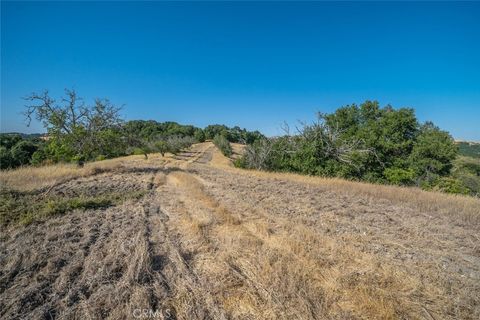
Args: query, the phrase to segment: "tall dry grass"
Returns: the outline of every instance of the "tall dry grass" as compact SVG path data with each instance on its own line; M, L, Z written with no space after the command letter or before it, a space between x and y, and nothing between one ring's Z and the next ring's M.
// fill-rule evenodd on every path
M26 166L10 170L6 170L0 171L0 185L6 187L21 191L28 191L45 188L56 184L65 182L72 179L90 176L95 174L117 170L123 167L142 166L154 164L160 164L171 159L171 154L163 157L159 154L150 154L147 160L141 155L135 155L87 163L82 167L72 164L57 164L38 167L30 166Z
M317 186L327 189L347 194L379 199L383 199L397 203L409 205L414 207L428 214L444 214L460 218L463 222L476 224L480 224L480 199L474 197L461 195L448 194L440 192L422 190L416 187L404 187L388 185L382 185L363 182L349 181L344 179L310 176L292 173L274 172L269 172L234 168L231 161L220 153L218 150L215 150L210 164L216 167L233 171L238 174L268 179L272 179L285 180Z
M436 214L444 214L459 218L466 223L480 224L480 199L473 197L461 195L457 195L431 191L425 191L415 187L405 187L373 184L362 182L357 182L334 178L329 178L306 176L288 173L277 173L253 171L249 170L248 174L257 177L275 179L284 179L296 182L310 184L347 194L361 196L378 199L383 199L402 204L414 207L427 214L434 216Z

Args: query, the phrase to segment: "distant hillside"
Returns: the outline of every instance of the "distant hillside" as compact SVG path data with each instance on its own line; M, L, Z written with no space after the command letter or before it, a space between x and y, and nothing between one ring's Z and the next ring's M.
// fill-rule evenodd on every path
M465 156L473 157L476 158L480 158L480 143L474 142L470 142L460 141L456 143L459 147L459 151L460 155Z
M25 133L13 132L8 132L4 133L0 133L3 135L13 136L17 135L21 137L23 138L21 139L41 138L40 137L46 136L46 133L35 133L29 134Z

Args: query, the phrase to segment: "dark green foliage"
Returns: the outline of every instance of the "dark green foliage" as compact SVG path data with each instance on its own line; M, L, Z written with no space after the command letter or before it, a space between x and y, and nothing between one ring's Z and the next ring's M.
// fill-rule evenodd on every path
M24 140L17 143L12 147L10 151L13 159L16 163L17 166L29 164L32 156L35 151L37 150L38 146L32 142Z
M181 125L175 122L165 122L161 123L153 120L143 121L145 120L134 120L126 122L123 126L123 130L128 133L135 135L141 139L146 140L152 140L160 138L165 138L171 136L179 136L183 137L188 136L193 137L195 133L198 129L193 126L189 125Z
M218 134L214 137L213 142L218 149L222 152L222 154L228 157L232 155L232 148L228 140L223 135L219 134Z
M0 146L6 148L6 149L10 149L14 146L19 142L23 140L23 139L20 134L15 134L4 133L0 134Z
M265 136L258 131L248 131L237 126L230 128L224 125L220 125L216 124L217 125L211 125L207 126L204 130L205 138L209 140L213 140L215 136L220 135L226 138L230 142L234 143L251 144L260 139L265 138Z
M194 138L195 138L197 142L204 142L206 139L205 135L204 130L200 129L201 128L196 128L194 134Z
M40 94L33 93L24 99L32 103L26 107L25 115L28 122L34 119L41 122L47 131L46 141L39 140L40 135L31 135L9 134L0 136L0 169L6 169L28 164L39 165L44 163L67 162L77 162L80 166L86 161L111 158L132 154L142 154L148 159L148 153L157 151L163 154L167 152L177 153L196 142L203 142L220 134L230 142L251 143L263 136L259 131L251 132L238 127L230 128L223 125L213 125L203 129L188 125L181 125L175 122L164 122L136 120L124 122L120 115L120 110L107 99L95 99L91 105L87 105L82 98L78 97L75 91L66 89L64 97L57 100L53 99L47 91Z
M285 136L259 140L248 146L242 160L237 161L237 166L267 170L297 172L312 175L333 176L379 183L387 183L401 185L418 185L447 192L466 193L463 181L445 179L450 175L454 160L457 156L457 148L451 136L430 123L419 124L412 109L407 108L395 109L390 106L381 108L377 102L367 101L359 106L351 105L340 108L331 114L319 114L317 120L311 124L302 124L297 133L292 136L287 129Z
M203 129L188 125L183 125L173 122L167 122L161 123L151 120L149 121L136 120L127 122L122 126L130 146L134 146L143 150L147 153L152 152L159 152L163 154L170 152L175 154L188 147L195 142L203 142L207 139L212 139L218 135L225 137L227 141L244 143L247 142L252 142L264 136L257 131L253 132L248 131L239 127L229 128L223 125L210 125Z
M229 137L229 129L227 126L223 125L216 124L214 125L208 125L205 129L204 128L205 138L209 140L213 140L215 136L220 135L228 139Z
M122 120L119 113L120 109L112 104L106 99L95 99L92 105L87 105L79 98L74 90L65 90L65 96L57 101L50 97L48 91L38 94L34 93L24 99L31 102L27 107L25 113L26 118L29 122L34 118L43 124L48 133L48 141L43 149L43 156L36 156L36 162L43 157L54 162L63 161L76 161L80 164L84 161L93 160L100 155L107 157L114 157L125 154L126 141L123 137L121 128Z
M0 134L0 169L7 169L30 164L33 155L43 144L42 140L40 140L36 137L32 137L27 135L24 137L18 134Z
M420 130L409 158L410 165L416 172L418 176L423 178L428 179L432 176L443 176L448 175L453 165L452 161L458 156L458 149L454 142L453 138L446 132L442 131L431 123L427 123L421 127Z
M0 169L4 169L13 168L14 166L13 164L14 162L12 158L10 150L3 146L0 146Z

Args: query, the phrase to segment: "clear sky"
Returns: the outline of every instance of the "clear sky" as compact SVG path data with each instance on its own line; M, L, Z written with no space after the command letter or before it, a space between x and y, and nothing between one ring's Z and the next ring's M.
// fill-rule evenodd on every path
M259 130L269 135L279 134L282 121L312 120L316 111L329 112L343 105L370 99L398 107L414 107L420 121L431 120L458 139L480 140L480 3L347 3L343 2L331 3L252 3L212 2L208 3L112 2L28 2L1 2L1 131L41 132L40 123L27 129L20 114L25 103L21 98L30 92L48 89L57 97L65 87L73 88L90 102L95 97L108 97L115 104L125 104L123 112L126 119L153 119L159 121L171 120L203 127L208 124L221 123Z

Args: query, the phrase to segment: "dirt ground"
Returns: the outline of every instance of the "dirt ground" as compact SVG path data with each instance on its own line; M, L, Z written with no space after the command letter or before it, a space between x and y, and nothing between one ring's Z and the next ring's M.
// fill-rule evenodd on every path
M194 145L191 150L174 157L143 160L126 160L117 169L71 179L51 188L50 194L65 196L88 193L94 195L110 191L145 191L145 196L105 209L78 210L26 226L2 230L0 252L0 318L5 319L480 319L480 226L452 214L422 209L413 204L332 187L327 180L309 183L275 174L260 174L233 168L210 142Z

